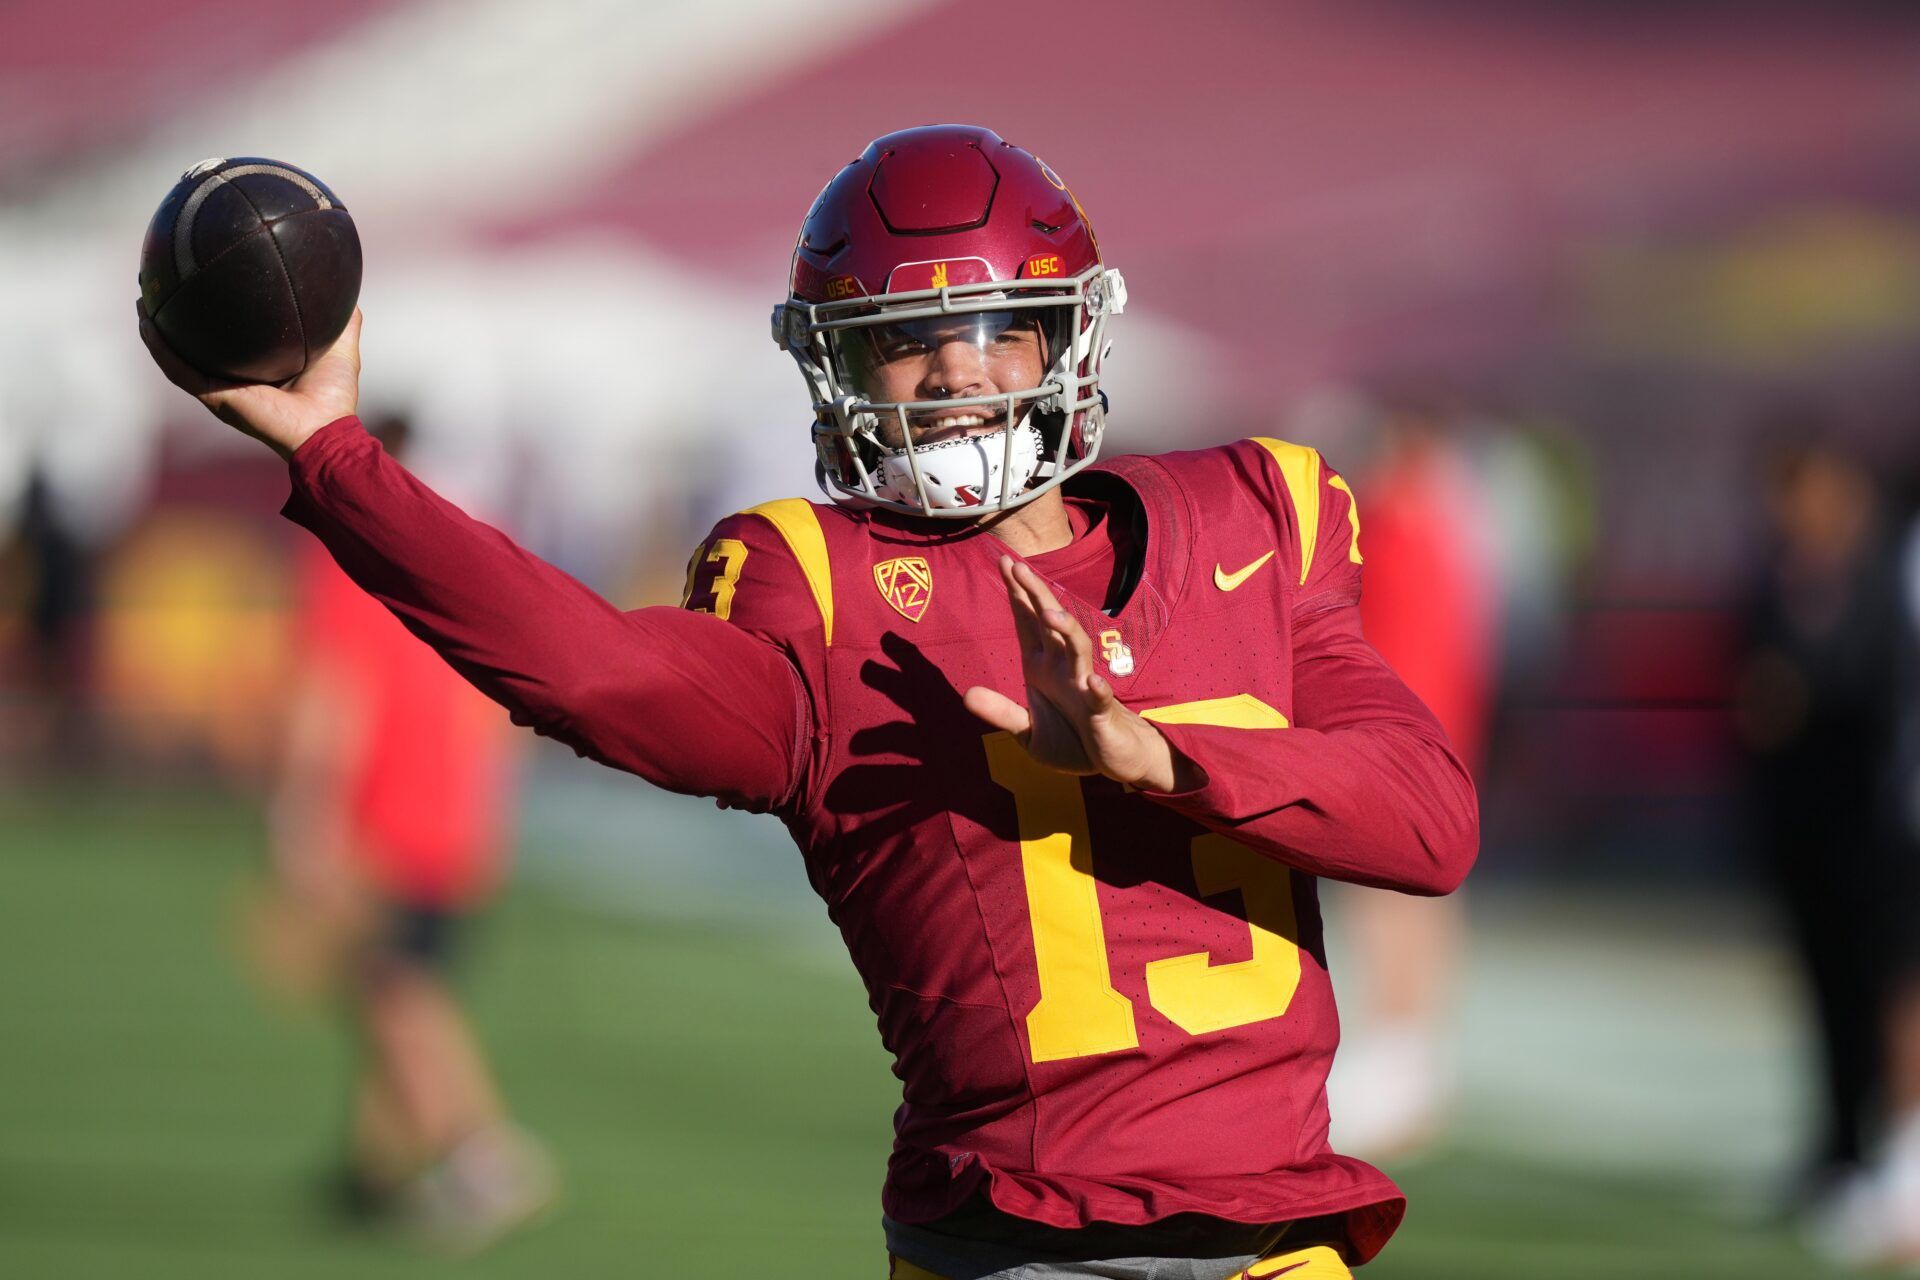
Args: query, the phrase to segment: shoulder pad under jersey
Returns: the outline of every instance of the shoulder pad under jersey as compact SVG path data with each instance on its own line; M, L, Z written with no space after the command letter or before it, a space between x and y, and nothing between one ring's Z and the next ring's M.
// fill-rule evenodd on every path
M1360 555L1358 508L1348 483L1313 448L1269 437L1252 437L1235 447L1256 446L1280 481L1274 496L1283 498L1290 510L1298 537L1297 581L1307 599L1329 592L1358 599Z
M804 499L790 498L765 503L722 519L693 554L689 564L682 607L717 615L780 644L797 645L805 635L817 635L822 646L832 646L835 613L831 566L820 507Z

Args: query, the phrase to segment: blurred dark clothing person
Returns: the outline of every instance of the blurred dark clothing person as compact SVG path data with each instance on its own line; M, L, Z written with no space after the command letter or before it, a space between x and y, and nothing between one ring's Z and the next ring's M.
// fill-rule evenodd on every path
M1812 996L1823 1071L1820 1125L1805 1191L1816 1194L1839 1184L1872 1155L1877 1131L1888 1119L1886 1021L1906 940L1916 921L1914 855L1899 819L1896 754L1913 642L1904 607L1896 523L1863 462L1827 445L1798 442L1771 458L1767 509L1773 540L1747 605L1747 650L1736 713L1748 760L1749 811L1763 871L1787 924Z
M25 611L25 741L17 744L22 762L36 758L64 765L87 762L95 749L89 704L96 553L73 528L45 475L37 468L30 473L22 496L17 533L30 585Z

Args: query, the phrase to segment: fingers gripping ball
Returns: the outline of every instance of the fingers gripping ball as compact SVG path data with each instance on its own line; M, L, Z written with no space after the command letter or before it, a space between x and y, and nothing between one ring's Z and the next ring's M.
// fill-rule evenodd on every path
M356 305L362 271L361 247L352 219L336 195L311 174L277 161L251 157L203 161L187 172L162 201L145 235L139 277L143 309L162 338L181 358L207 375L236 382L279 383L299 375L340 337Z

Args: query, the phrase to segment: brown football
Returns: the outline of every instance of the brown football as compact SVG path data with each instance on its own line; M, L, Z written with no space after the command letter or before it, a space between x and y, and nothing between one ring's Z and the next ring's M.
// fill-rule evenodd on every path
M190 169L163 199L146 232L139 273L142 307L171 350L205 374L237 382L280 383L297 376L341 335L356 305L362 274L361 245L351 216L335 194L311 174L276 160L248 157L204 161Z

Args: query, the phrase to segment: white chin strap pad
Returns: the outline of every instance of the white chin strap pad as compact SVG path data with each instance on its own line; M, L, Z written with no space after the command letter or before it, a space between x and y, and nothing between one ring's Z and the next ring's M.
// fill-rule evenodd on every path
M1000 501L1006 452L1005 430L989 434L962 437L917 447L913 452L926 487L927 509L948 510L993 506ZM881 498L917 507L922 506L906 450L890 452L882 461L875 488ZM1029 422L1015 429L1010 474L1004 479L1010 496L1023 492L1038 468L1042 441L1039 429Z

